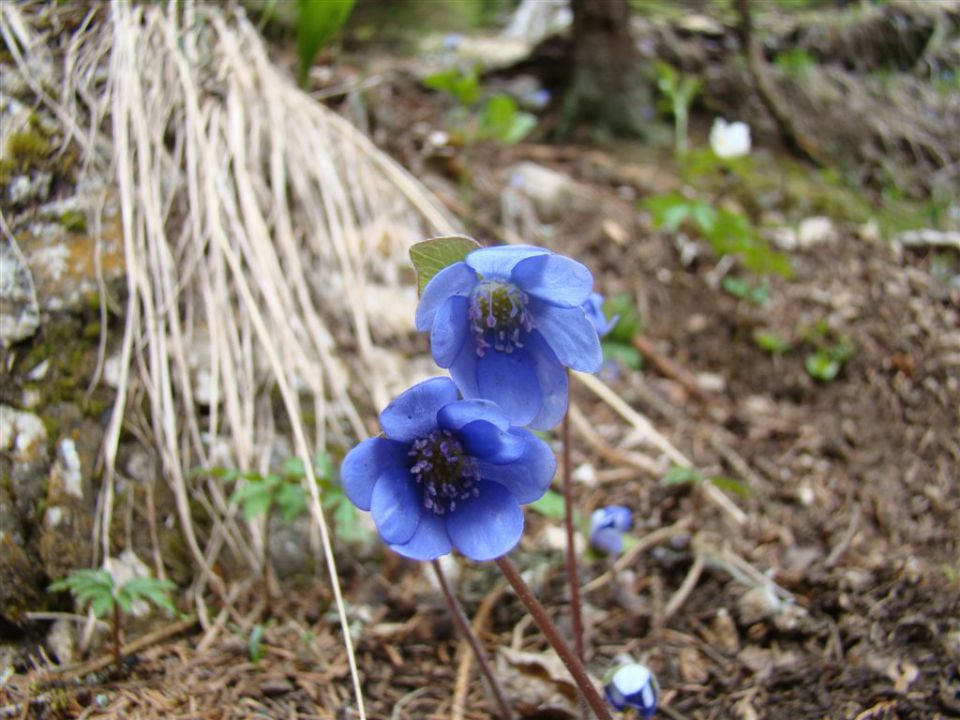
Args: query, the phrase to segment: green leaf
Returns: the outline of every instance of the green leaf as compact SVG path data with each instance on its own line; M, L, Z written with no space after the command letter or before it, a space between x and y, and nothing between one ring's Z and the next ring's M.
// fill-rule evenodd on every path
M450 95L461 107L467 107L477 102L480 96L480 87L478 77L473 70L463 72L455 68L430 75L423 79L423 84L428 88Z
M258 663L262 657L261 641L264 633L264 626L258 623L253 628L249 637L248 648L249 655L251 662Z
M606 359L621 363L623 365L633 370L638 370L642 368L643 362L642 354L634 347L623 343L617 340L605 340L601 342L603 354Z
M319 50L343 27L353 7L355 0L298 0L297 44L298 62L298 81L301 87L305 86L309 75L309 71Z
M661 480L662 485L700 484L705 480L704 476L697 470L693 468L687 468L679 466L674 466Z
M281 474L287 478L299 479L305 477L305 467L303 462L297 457L286 458L281 467Z
M121 594L125 593L132 599L145 599L154 605L175 614L177 610L168 594L175 589L176 585L171 580L162 580L150 577L140 577L131 580L122 587Z
M536 125L537 121L536 117L528 113L518 111L517 103L515 99L509 95L499 94L489 98L484 107L481 117L478 138L483 139L495 139L506 144L515 144L524 138Z
M733 478L724 476L710 477L709 482L720 489L737 495L743 498L751 496L751 490L747 484L740 480Z
M449 235L430 239L417 243L410 248L410 257L418 277L418 290L420 294L432 278L445 267L463 260L469 253L481 247L476 241L471 238L460 235Z
M767 331L756 330L753 334L753 338L756 345L763 350L774 355L782 355L791 349L791 344L787 341L774 333Z
M808 374L815 379L824 382L829 382L835 379L839 373L842 366L841 362L833 359L827 350L820 350L808 356L805 361L805 368Z
M276 491L275 500L280 512L283 522L290 523L306 509L306 498L304 490L299 484L287 483Z
M96 617L101 618L110 615L113 610L115 601L112 595L102 595L94 599L90 606Z
M639 317L633 295L625 292L606 299L603 308L606 318L618 317L617 323L608 335L606 339L610 341L616 341L627 346L632 346L633 338L642 332L642 323Z
M314 470L315 476L318 481L323 480L332 480L334 473L334 465L333 460L330 454L323 451L317 453L314 462Z
M552 490L547 490L547 492L538 500L528 506L532 510L548 518L555 519L563 519L565 514L563 495Z

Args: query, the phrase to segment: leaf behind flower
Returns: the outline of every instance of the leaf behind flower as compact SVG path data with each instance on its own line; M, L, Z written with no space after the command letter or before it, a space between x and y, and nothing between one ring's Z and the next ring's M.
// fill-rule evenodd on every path
M462 260L471 252L481 247L479 243L471 238L461 235L450 235L433 238L417 243L410 248L410 257L417 274L418 284L418 293L422 293L425 287L434 276L446 267Z

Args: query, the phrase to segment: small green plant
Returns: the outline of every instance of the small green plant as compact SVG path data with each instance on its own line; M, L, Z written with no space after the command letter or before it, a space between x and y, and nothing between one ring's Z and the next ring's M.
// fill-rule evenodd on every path
M707 241L718 256L736 255L747 270L759 274L777 274L788 279L793 274L789 256L776 251L758 234L747 216L724 208L718 208L699 199L688 199L679 193L675 192L646 198L641 205L650 211L655 228L675 232L684 226L694 229Z
M508 145L517 144L536 127L537 119L534 115L521 111L513 97L503 94L494 94L481 103L481 89L478 76L474 70L461 70L455 68L428 76L423 81L425 86L451 97L457 105L448 117L448 124L457 128L454 133L467 143L483 140L492 140Z
M678 466L673 466L664 476L661 480L661 485L668 486L675 486L688 485L696 487L708 483L713 485L720 489L733 493L741 497L748 497L751 489L743 482L734 478L723 476L707 476L697 469Z
M796 80L801 80L808 76L816 65L816 59L810 53L803 49L799 48L794 48L777 54L774 60L774 64L790 77Z
M761 349L773 355L779 356L784 354L790 350L792 346L789 341L772 332L758 330L753 333L754 343Z
M134 603L142 600L175 614L177 611L170 598L170 593L176 586L170 581L147 577L134 578L121 585L117 585L112 575L106 570L81 569L73 572L67 577L51 584L48 588L50 592L70 591L79 606L89 606L97 618L110 616L113 642L114 662L119 672L122 659L120 639L123 615L131 611Z
M759 306L764 305L769 299L770 292L769 287L766 283L760 283L756 284L746 279L730 275L725 277L722 282L722 288L729 294L741 300L745 300Z
M297 5L298 14L297 21L298 80L301 87L305 87L309 76L309 71L319 51L345 24L356 0L298 0Z
M811 326L804 329L802 334L807 343L814 346L815 350L808 355L805 360L805 370L813 378L821 382L830 382L836 379L844 366L854 354L855 348L851 340L845 335L841 333L836 333L830 328L825 320L821 320Z
M674 141L675 153L678 157L684 155L688 148L688 131L689 109L702 84L701 79L688 75L684 75L667 63L661 61L656 64L658 78L657 85L664 96L668 110L673 117L675 136Z

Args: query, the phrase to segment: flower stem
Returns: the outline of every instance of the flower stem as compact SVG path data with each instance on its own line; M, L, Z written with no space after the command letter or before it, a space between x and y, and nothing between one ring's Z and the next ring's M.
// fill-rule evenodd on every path
M432 560L431 563L448 606L461 633L468 643L477 660L479 666L499 707L503 720L513 720L513 715L481 647L479 640L470 625L462 607L451 590L438 560Z
M564 520L566 536L566 568L570 590L570 596L574 644L578 658L583 662L585 661L583 627L574 531L572 475L569 410L564 416L562 424L562 452L563 466L562 475L564 502Z
M542 606L510 560L504 555L495 561L503 574L513 587L515 591L569 671L590 707L599 720L612 720L612 717L603 700L584 669L583 665L564 640Z

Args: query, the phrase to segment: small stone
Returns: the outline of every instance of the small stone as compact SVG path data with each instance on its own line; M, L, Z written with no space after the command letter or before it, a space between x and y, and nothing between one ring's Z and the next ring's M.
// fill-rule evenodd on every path
M780 610L780 602L772 590L766 586L757 586L744 593L738 601L738 611L741 624L748 626L773 616Z
M797 231L797 244L800 249L809 249L819 245L829 243L835 240L837 235L833 222L829 218L821 216L814 216L803 220L800 224Z
M702 658L697 650L692 647L683 647L679 653L679 667L681 676L685 682L689 682L701 684L706 682L709 677L709 673Z
M50 359L44 359L26 374L26 379L33 381L38 381L43 379L46 375L50 366Z
M735 622L728 612L725 608L721 608L717 612L712 624L712 630L722 650L733 655L740 649L740 641Z
M621 225L613 220L608 218L603 221L602 226L602 230L605 238L622 247L626 246L628 237L626 232Z
M46 638L46 647L63 666L75 662L75 630L74 623L65 619L57 619L51 626Z
M587 205L589 192L568 176L532 162L522 162L509 169L510 184L529 198L540 217L548 222L559 218L572 210L585 209Z
M0 246L0 346L7 347L33 335L39 326L40 318L33 277L21 254L8 238Z

